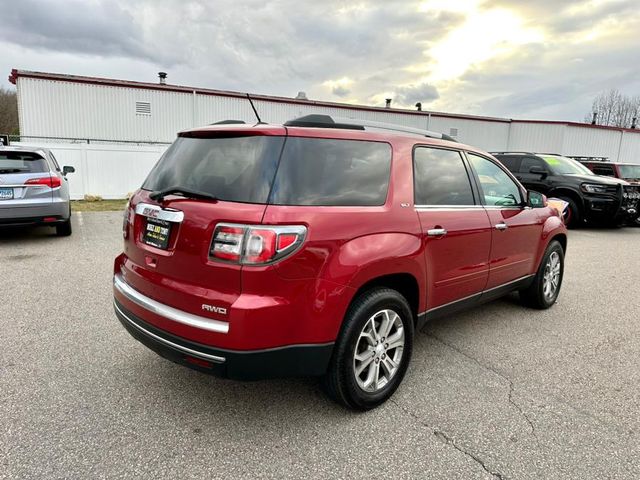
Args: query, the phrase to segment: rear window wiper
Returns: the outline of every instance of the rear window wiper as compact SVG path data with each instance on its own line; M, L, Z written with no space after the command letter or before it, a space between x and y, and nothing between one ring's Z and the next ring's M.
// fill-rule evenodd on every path
M149 197L154 200L159 201L163 200L166 196L171 195L178 195L190 198L203 199L214 200L218 200L218 198L208 193L181 187L170 187L165 189L152 192Z

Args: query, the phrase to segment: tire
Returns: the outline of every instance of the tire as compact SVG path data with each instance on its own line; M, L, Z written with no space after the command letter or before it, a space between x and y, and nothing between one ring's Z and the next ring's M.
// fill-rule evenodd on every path
M333 356L323 382L327 394L335 401L349 408L357 410L369 410L381 404L391 397L401 382L405 374L411 357L414 332L414 318L407 300L397 291L387 288L375 288L361 294L353 301L346 314L340 334L335 346ZM394 339L395 347L386 342L387 338ZM360 375L356 375L356 368L362 368ZM384 325L390 326L383 336ZM356 348L361 359L355 359ZM376 383L376 368L379 376Z
M583 216L581 210L576 201L569 197L558 196L557 198L565 201L569 204L563 218L565 225L569 228L573 229L577 228L582 225L583 221Z
M562 283L564 271L564 252L560 243L554 240L548 245L537 272L531 285L527 288L520 291L520 297L524 304L530 307L540 309L549 309L556 301L560 291ZM549 288L546 277L555 270L554 265L554 260L558 262L557 273L555 288L553 282ZM551 287L551 291L547 290Z
M55 230L56 228L56 236L61 237L63 237L70 236L72 233L71 216L71 212L68 219L68 220L61 224L57 225L56 224Z

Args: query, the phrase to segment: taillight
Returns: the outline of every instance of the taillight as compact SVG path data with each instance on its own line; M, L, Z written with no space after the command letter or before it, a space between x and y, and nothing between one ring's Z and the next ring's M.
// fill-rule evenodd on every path
M51 188L56 188L61 186L62 180L57 176L46 176L48 177L35 178L27 180L24 184L31 185L40 185L47 186Z
M128 201L124 211L123 220L123 238L127 240L129 233L129 226L131 222L131 218L132 210L130 207L130 203Z
M307 229L303 226L277 226L226 224L218 224L215 229L209 255L215 259L248 265L260 265L272 263L285 257L296 251L304 240Z

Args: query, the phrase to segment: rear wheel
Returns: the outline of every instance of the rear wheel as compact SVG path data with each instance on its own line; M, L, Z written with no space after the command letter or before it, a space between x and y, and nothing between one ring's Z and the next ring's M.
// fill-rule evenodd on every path
M532 284L526 289L519 292L523 303L531 307L541 309L546 309L552 306L556 301L559 294L562 282L564 270L564 252L560 243L554 240L548 246Z
M568 203L568 205L564 213L564 221L565 225L569 228L578 228L582 224L583 220L583 216L581 211L576 201L569 197L563 197L561 196L556 198L558 198Z
M69 208L69 216L68 220L63 223L56 225L56 236L64 237L65 236L69 236L72 234L71 215L71 211Z
M406 299L397 291L387 288L377 288L361 294L353 303L347 312L341 334L336 344L329 370L325 376L324 383L327 392L332 399L350 408L364 410L376 407L392 396L404 377L411 355L414 330L413 315Z

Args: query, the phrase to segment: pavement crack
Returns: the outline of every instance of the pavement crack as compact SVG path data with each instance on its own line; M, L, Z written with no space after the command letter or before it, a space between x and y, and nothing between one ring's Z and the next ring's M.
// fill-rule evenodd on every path
M525 419L530 428L532 434L535 439L536 443L540 446L535 427L532 421L519 404L517 404L513 398L515 387L514 381L491 366L483 363L476 358L470 355L454 345L445 341L432 333L423 332L423 334L434 339L440 343L451 349L480 366L482 368L491 372L505 381L509 383L508 401L519 413L521 417Z
M431 426L418 417L415 413L392 398L388 400L410 416L422 426L428 429L440 440L456 449L459 452L471 459L477 464L483 468L483 470L493 477L499 480L503 480L506 478L501 473L491 470L484 461L476 454L460 446L450 435L438 428Z

